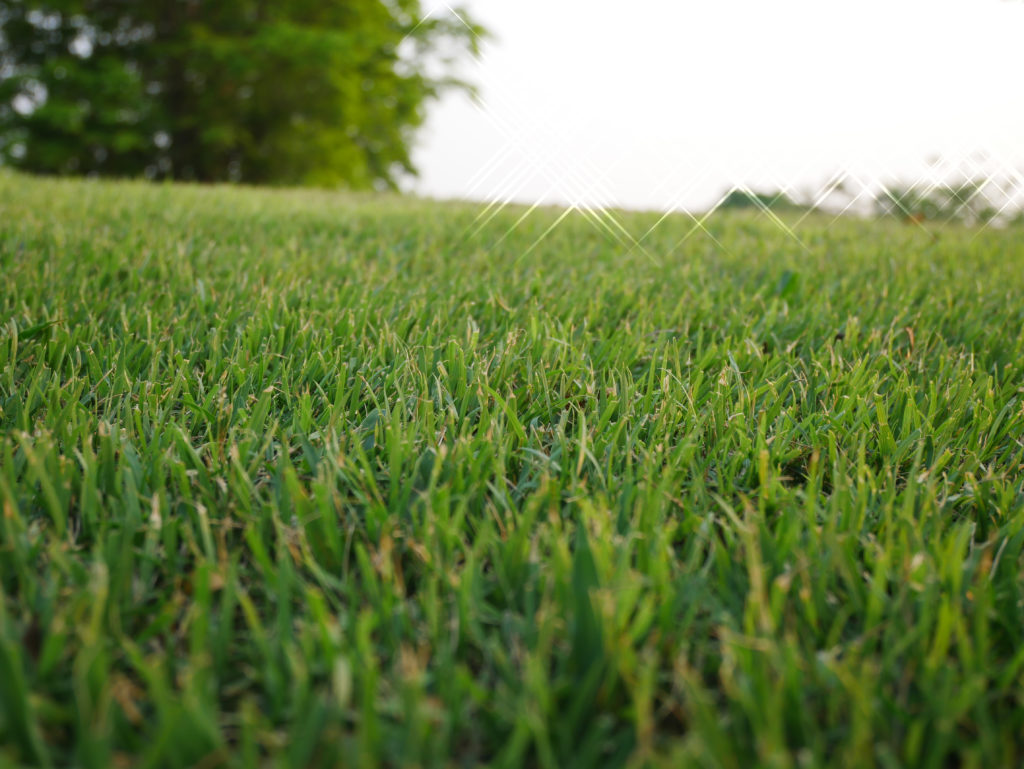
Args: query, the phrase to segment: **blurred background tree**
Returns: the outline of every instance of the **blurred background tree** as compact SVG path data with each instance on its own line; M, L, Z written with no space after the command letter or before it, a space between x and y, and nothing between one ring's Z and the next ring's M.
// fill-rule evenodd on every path
M799 212L805 211L809 206L795 200L784 191L759 192L741 188L733 188L728 193L718 204L718 208L725 209L747 209Z
M427 18L416 0L0 0L0 156L4 163L28 171L57 174L90 174L213 181L393 188L404 174L416 173L410 157L413 134L425 118L425 106L447 88L469 88L452 74L460 57L475 51L482 30L463 14Z
M997 207L994 203L990 188L996 186L988 179L981 177L936 185L913 184L893 185L884 188L875 198L876 213L881 216L894 217L912 221L955 222L970 225L986 224L991 222L1008 207L1005 202ZM1007 219L1014 212L1010 210L1003 218Z

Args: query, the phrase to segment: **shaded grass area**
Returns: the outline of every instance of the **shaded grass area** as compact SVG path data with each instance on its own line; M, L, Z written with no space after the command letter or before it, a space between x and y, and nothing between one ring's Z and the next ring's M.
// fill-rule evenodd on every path
M325 193L47 181L0 174L0 759L17 765L248 766L1014 766L1024 759L1024 248L1019 232L949 229L934 239L913 226L811 218L797 228L800 244L767 219L744 213L713 216L700 231L690 218L624 214L618 219L639 247L614 225L543 209L479 216L483 207Z

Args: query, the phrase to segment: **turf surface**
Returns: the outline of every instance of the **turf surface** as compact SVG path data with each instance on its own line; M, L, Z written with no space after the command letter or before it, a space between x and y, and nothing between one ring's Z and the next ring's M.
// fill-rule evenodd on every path
M556 767L1017 766L1024 760L1024 246L1020 231L969 230L809 217L790 235L765 215L713 215L700 230L687 216L618 215L617 221L540 209L481 213L483 207L327 193L46 181L0 173L0 764L56 766L437 766Z

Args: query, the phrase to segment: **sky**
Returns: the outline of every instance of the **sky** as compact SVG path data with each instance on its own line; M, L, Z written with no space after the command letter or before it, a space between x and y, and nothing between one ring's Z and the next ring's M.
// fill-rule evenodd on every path
M895 181L940 180L959 175L997 175L1010 196L1024 195L1024 0L764 0L462 0L458 5L493 33L476 60L464 62L461 73L479 87L479 101L454 93L433 105L414 157L422 174L411 190L430 197L666 210L707 208L734 185L759 190L782 189L811 198L824 194L828 181L843 177L851 198ZM451 13L447 2L425 0L432 14Z

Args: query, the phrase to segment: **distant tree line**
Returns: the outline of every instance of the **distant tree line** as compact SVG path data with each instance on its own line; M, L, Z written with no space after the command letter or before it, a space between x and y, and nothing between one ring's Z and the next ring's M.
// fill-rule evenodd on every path
M734 188L729 191L718 204L718 208L727 209L738 209L771 210L775 212L788 211L804 211L810 206L797 201L784 191L760 192L742 188Z
M876 211L880 216L901 218L916 221L935 221L958 222L971 225L991 223L1003 214L1004 219L1011 220L1014 214L1019 218L1020 213L997 205L986 192L987 179L969 179L956 183L928 186L920 184L894 185L883 189L876 197Z
M862 193L870 201L872 214L879 217L900 219L912 222L954 222L969 225L980 225L992 223L1024 225L1024 209L1017 198L1024 198L1024 190L1003 179L980 176L941 184L909 183L888 185L870 194ZM797 194L780 191L758 191L737 187L727 192L717 205L718 209L744 209L782 213L808 213L816 210L839 212L850 210L849 202L855 195L841 182L828 184L824 194ZM835 194L839 195L840 203L830 199Z
M468 87L451 74L458 59L475 50L482 30L465 15L426 17L416 0L0 0L0 162L25 170L55 174L89 174L264 183L394 187L403 175L415 172L410 153L414 132L424 121L426 105L446 89Z

